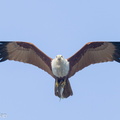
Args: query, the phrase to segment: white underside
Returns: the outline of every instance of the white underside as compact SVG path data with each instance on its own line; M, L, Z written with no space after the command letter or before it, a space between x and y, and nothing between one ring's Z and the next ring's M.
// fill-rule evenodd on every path
M60 78L61 77L67 76L69 71L69 63L66 59L62 58L60 59L62 60L59 60L56 58L52 60L51 64L52 68L52 71L55 76Z

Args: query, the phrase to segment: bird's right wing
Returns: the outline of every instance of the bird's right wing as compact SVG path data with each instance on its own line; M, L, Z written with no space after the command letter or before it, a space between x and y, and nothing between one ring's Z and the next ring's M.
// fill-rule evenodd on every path
M30 43L26 42L4 42L0 41L0 62L4 61L8 59L9 60L13 60L22 62L32 64L42 69L47 72L52 76L53 76L53 74L51 68L51 60L53 60L40 50L34 45Z

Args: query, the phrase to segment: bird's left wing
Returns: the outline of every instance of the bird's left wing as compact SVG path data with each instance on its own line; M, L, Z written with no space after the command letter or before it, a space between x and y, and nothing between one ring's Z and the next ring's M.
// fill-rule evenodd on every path
M34 45L30 43L26 42L4 42L0 41L0 62L4 61L8 59L9 60L13 60L22 62L32 64L42 69L47 72L52 76L53 76L53 74L51 68L51 60L53 60L40 50Z
M77 72L85 67L89 66L87 65L103 62L112 61L116 60L114 61L120 62L120 42L92 42L88 43L81 49L71 57L67 59L70 63L70 71L68 77L71 77L72 76Z

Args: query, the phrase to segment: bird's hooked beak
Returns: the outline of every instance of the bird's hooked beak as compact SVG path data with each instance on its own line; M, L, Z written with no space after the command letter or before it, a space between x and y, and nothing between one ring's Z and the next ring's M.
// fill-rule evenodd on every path
M66 84L66 81L63 81L63 80L59 82L57 80L55 83L55 91L58 97L60 98L64 98L63 94L64 88Z
M57 60L61 61L60 60L64 57L62 55L58 55L56 56Z
M60 61L61 59L59 56L58 60Z

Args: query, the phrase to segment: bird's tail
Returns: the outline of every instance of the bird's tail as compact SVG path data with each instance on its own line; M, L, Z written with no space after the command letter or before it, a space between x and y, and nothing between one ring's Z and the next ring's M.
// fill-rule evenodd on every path
M64 90L63 90L62 97L61 97L61 94L59 94L59 92L58 92L58 88L56 87L56 85L55 85L55 95L61 98L66 98L69 97L71 95L71 96L73 95L72 89L71 89L71 86L70 83L68 79L67 78L65 83ZM63 81L65 81L63 80ZM56 84L56 83L55 84Z
M71 95L72 97L73 94L71 86L69 80L66 80L66 84L64 88L63 95L64 98L66 98L70 96Z

